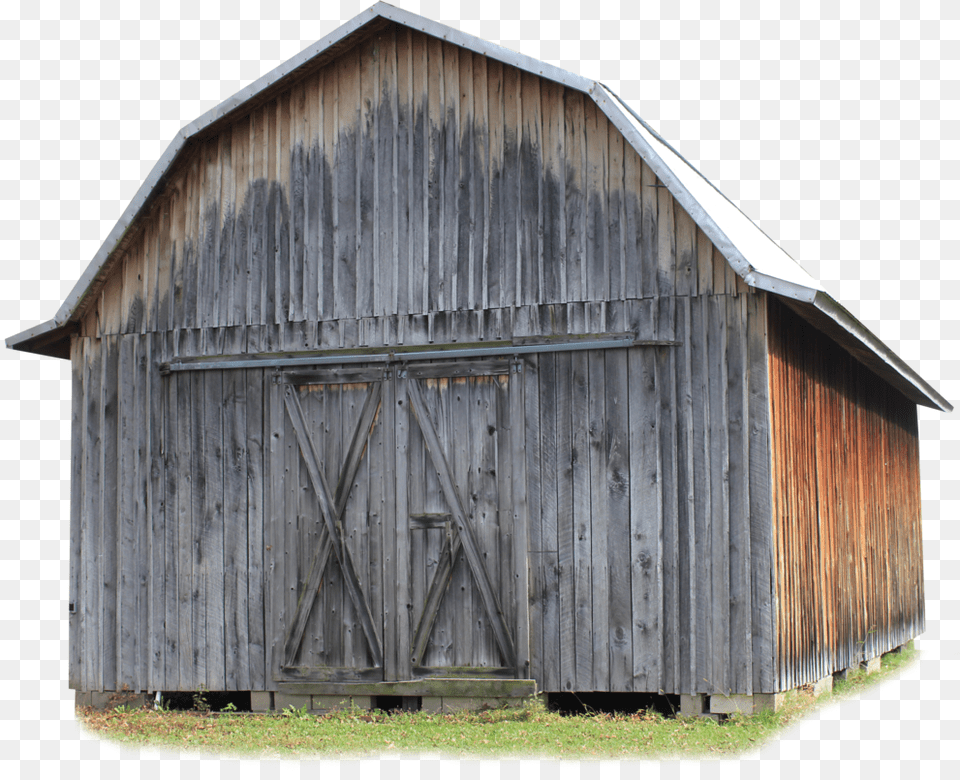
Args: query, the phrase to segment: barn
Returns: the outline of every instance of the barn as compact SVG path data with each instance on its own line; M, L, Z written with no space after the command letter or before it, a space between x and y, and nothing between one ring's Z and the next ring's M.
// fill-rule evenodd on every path
M54 318L6 340L9 348L71 360L73 379L69 683L83 703L177 691L248 691L253 709L328 708L344 700L445 710L511 701L538 691L680 695L684 711L713 713L776 706L780 693L877 659L924 631L917 407L953 408L604 86L380 2L188 126L175 138Z

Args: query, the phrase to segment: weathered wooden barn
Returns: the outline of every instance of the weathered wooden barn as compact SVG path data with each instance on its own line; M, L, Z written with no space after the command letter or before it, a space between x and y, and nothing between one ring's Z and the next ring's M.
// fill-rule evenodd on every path
M538 691L656 692L687 695L703 711L748 706L891 651L924 630L924 613L916 404L952 408L604 86L384 4L377 5L185 128L174 140L54 319L6 340L12 348L71 360L73 378L69 685L79 692L251 691L255 708L395 695L446 708Z

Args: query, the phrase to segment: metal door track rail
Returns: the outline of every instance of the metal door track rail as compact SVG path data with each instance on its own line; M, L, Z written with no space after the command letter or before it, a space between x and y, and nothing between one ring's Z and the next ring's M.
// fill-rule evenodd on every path
M664 340L637 340L634 333L621 334L603 334L573 339L518 339L478 345L460 346L453 344L431 347L368 348L361 350L346 350L286 353L267 353L209 357L183 358L159 365L161 374L186 371L279 368L301 366L384 363L456 358L504 357L542 353L622 348L638 346L669 347L679 346L681 342Z

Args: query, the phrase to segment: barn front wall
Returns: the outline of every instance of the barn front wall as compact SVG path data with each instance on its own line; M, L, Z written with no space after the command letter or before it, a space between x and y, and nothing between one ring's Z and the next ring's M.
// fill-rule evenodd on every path
M70 682L79 690L274 690L292 680L404 679L415 675L501 675L536 679L540 690L748 693L777 691L765 295L750 290L587 96L406 28L392 25L296 83L279 86L246 115L210 130L169 175L139 227L126 236L103 286L91 295L73 346L74 424ZM160 372L169 362L220 356L503 342L625 333L658 345L532 354L471 379L434 369L434 376L363 375L351 383L262 368ZM357 434L356 491L338 489ZM398 411L419 390L426 416Z
M532 677L541 689L686 692L767 691L773 687L772 575L768 491L763 296L677 298L670 317L675 345L528 355L475 388L441 376L445 360L419 385L466 514L473 525L509 643L498 640L496 609L488 609L465 549L448 549L453 508L415 417L386 414L381 405L409 397L411 379L383 381L376 424L360 425L371 382L340 366L341 380L297 371L217 369L161 374L159 367L178 355L257 352L262 327L75 339L76 432L71 637L71 684L81 690L270 690L293 680L405 679L430 673ZM318 571L314 560L328 537L307 452L313 445L333 503L357 430L369 436L343 513L337 515L383 655L375 659L340 563L330 552ZM297 389L309 435L300 437L283 392ZM451 585L428 611L434 581L445 566ZM315 589L321 594L304 612L299 603ZM433 622L421 631L425 612Z
M770 299L770 377L773 441L773 498L776 547L778 685L782 690L808 683L898 647L924 631L924 611L918 433L916 404L882 381L781 302Z

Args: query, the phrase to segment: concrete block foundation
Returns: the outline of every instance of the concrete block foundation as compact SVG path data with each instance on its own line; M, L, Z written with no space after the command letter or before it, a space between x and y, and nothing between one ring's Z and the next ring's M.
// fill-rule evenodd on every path
M132 709L138 709L152 704L154 698L151 694L126 691L105 691L101 692L75 691L75 707L90 707L100 710L110 710L125 707Z
M524 699L520 698L488 697L454 697L426 696L421 698L421 708L423 712L438 713L449 713L461 711L478 711L486 709L494 709L502 707L517 707L522 706Z
M881 671L883 656L904 653L905 646L901 645L888 652L876 657L861 661L858 665L835 671L832 676L835 681L846 680L852 672L859 670L864 672L868 675Z
M276 692L273 694L274 700L274 711L281 712L289 708L299 710L305 707L309 710L311 707L311 696L308 694L293 694L282 692Z
M365 695L323 694L300 694L277 692L273 695L273 710L280 713L289 708L300 710L305 709L312 714L322 714L337 710L349 709L353 707L365 710L373 709L373 697ZM257 702L262 708L265 702L261 699ZM267 711L267 708L259 709L255 711ZM254 703L252 698L252 709Z
M727 696L719 694L711 694L681 695L681 717L710 717L715 719L722 715L728 715L736 713L748 715L767 710L777 711L783 704L783 693L769 694L735 695Z
M709 713L709 708L708 697L702 694L690 695L682 693L680 697L681 707L680 713L682 717L696 717Z
M783 705L785 697L784 692L776 693L754 694L754 712L767 711L778 711Z
M368 696L350 696L323 694L319 695L315 694L310 698L312 699L311 710L318 713L324 713L339 710L350 709L355 707L360 709L369 710L373 708L373 701L374 697Z
M784 704L787 692L771 693L739 694L728 695L712 694L680 695L681 706L680 713L683 717L717 717L725 715L738 714L750 715L765 711L778 711ZM833 690L834 675L829 675L811 684L802 687L810 691L817 697Z
M731 714L736 713L749 714L753 714L755 710L755 704L753 695L738 695L726 696L714 694L710 696L710 712L716 714Z
M819 697L833 690L834 677L831 674L822 678L813 684L813 693L815 697Z

